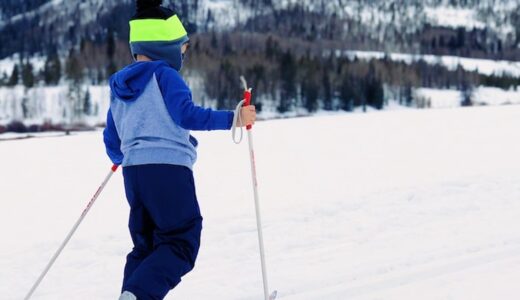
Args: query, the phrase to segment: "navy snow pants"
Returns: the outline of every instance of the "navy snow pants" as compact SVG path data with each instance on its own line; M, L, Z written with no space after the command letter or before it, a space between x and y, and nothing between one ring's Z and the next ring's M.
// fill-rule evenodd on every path
M151 300L161 299L181 281L181 277L193 269L200 245L200 238L202 227L202 218L196 197L193 174L189 168L183 166L160 164L152 164L123 167L125 191L130 206L129 229L134 246L132 251L127 255L122 290L130 291L140 300Z

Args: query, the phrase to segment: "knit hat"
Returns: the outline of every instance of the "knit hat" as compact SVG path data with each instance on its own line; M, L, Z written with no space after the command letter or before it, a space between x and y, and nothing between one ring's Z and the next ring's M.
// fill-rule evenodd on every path
M153 60L163 60L178 71L182 68L183 56L181 52L182 45L189 41L187 32L176 13L172 10L161 6L163 1L161 0L137 0L136 5L137 11L130 21L130 47L133 56L135 60L138 54L147 56Z

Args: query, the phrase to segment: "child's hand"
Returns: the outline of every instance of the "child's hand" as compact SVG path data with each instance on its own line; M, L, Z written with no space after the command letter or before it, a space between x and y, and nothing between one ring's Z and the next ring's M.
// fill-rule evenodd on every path
M243 124L240 123L240 119L237 120L237 126L239 127L243 127L247 125L254 125L254 124L256 120L256 110L254 105L250 105L241 108L241 119L243 123Z

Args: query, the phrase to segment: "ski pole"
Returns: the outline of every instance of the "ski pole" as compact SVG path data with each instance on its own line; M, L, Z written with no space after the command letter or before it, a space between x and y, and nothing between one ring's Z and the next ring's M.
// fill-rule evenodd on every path
M39 277L32 287L28 294L25 296L24 300L30 299L32 295L48 272L54 263L77 229L98 197L101 193L108 182L112 176L116 171L119 166L114 164L111 169L109 173L104 180L92 198L83 211L80 217L74 225L71 230L66 237Z
M265 300L275 300L277 293L276 289L271 295L269 292L267 274L264 250L263 235L262 231L261 218L259 199L258 190L258 185L256 173L256 167L254 150L253 146L252 125L247 125L246 127L248 135L249 149L251 165L251 170L254 193L255 206L257 226L260 254L263 281L264 295ZM244 87L244 106L248 106L251 104L252 90L251 88L248 88L247 83L244 77L240 77Z

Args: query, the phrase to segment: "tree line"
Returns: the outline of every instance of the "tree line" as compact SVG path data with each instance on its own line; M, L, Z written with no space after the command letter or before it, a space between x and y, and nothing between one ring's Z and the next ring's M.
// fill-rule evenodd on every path
M383 108L387 101L392 98L406 105L413 105L413 89L421 87L444 89L470 90L479 85L491 86L506 89L520 85L520 79L512 76L482 75L475 71L466 71L459 65L454 71L437 64L430 64L423 60L408 64L404 62L393 61L387 56L380 59L365 60L337 55L337 51L326 51L314 42L307 42L296 39L288 39L273 35L234 33L214 33L198 34L192 41L193 45L187 62L189 70L205 75L205 89L209 98L217 100L219 108L231 108L240 96L238 76L243 73L250 80L256 91L256 96L262 99L271 99L275 101L278 112L283 113L298 108L304 108L311 113L318 109L351 111L356 108L370 106L377 109Z
M356 107L381 109L391 97L406 105L413 105L412 89L420 87L447 89L469 90L478 85L494 86L506 89L520 84L520 79L510 76L489 76L467 71L460 66L455 70L450 70L443 66L420 61L409 64L392 60L388 57L370 60L346 57L313 41L283 38L277 35L239 32L210 32L196 34L191 37L191 45L183 72L187 75L193 74L203 78L203 94L209 99L194 99L216 101L218 109L232 109L241 96L239 76L244 74L254 88L259 110L266 104L274 105L280 114L302 109L312 113L319 109L353 111ZM42 70L36 72L29 59L22 58L15 64L11 73L0 75L0 85L11 86L22 84L26 87L68 84L71 101L89 102L89 96L76 88L82 84L107 84L107 79L120 68L132 62L127 43L120 40L114 32L109 32L105 41L101 44L93 40L83 39L78 47L72 48L63 58L56 49L47 54Z

